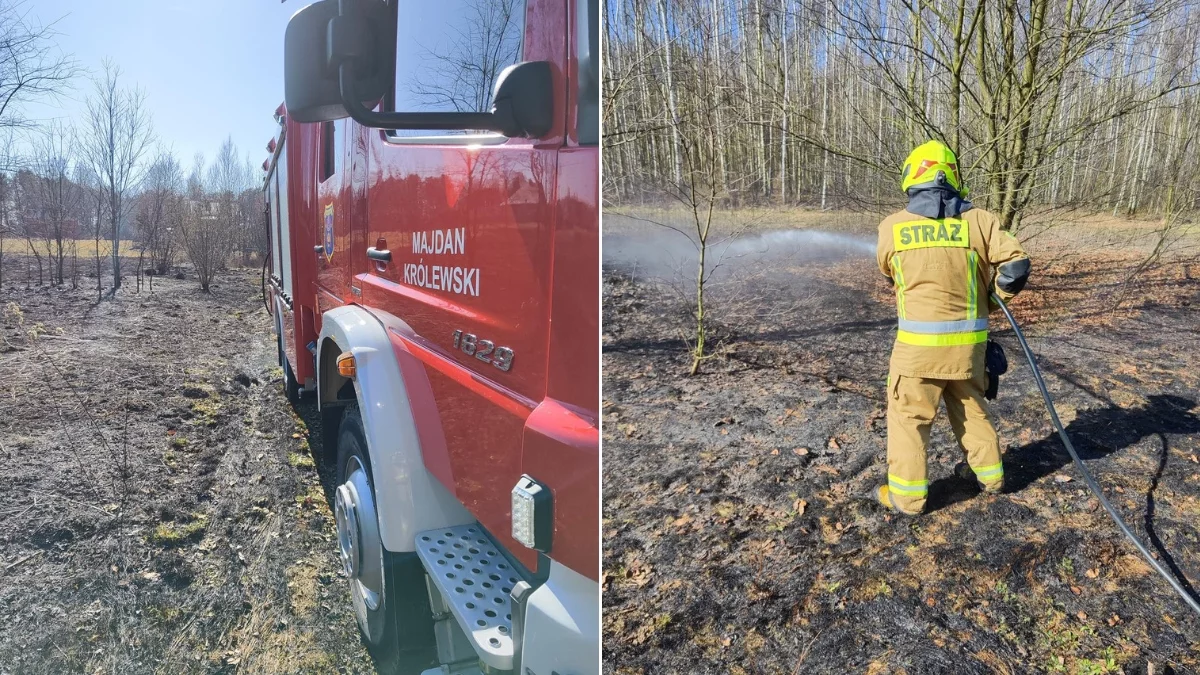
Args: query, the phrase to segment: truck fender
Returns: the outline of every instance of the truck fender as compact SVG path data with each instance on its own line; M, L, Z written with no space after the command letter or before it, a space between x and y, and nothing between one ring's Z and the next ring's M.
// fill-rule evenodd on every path
M415 534L421 531L476 522L475 518L425 467L418 433L406 385L386 330L377 318L360 306L347 305L324 312L317 356L318 398L322 406L326 405L326 386L338 386L321 382L328 377L324 365L348 350L355 356L356 370L354 387L365 431L378 508L379 526L384 547L391 552L415 552ZM324 353L332 347L337 353Z

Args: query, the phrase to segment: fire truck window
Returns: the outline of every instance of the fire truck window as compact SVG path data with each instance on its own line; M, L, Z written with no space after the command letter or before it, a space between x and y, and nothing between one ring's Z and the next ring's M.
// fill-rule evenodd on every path
M322 123L321 132L321 182L340 172L343 164L344 143L343 138L345 124L344 119Z
M397 4L397 40L394 100L394 110L420 112L482 112L490 109L492 91L500 72L506 67L521 60L525 19L525 0L399 0ZM445 135L452 132L399 132L411 136Z

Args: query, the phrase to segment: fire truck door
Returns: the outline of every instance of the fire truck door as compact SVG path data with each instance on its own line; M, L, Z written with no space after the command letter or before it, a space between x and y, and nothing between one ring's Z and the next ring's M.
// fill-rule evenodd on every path
M536 141L476 132L373 132L370 142L368 247L372 248L362 280L363 305L397 319L392 338L409 356L402 357L402 371L423 383L426 405L418 420L425 465L503 545L533 569L536 555L511 539L510 492L522 474L521 435L530 412L545 397L557 162L563 136L560 127ZM472 63L486 54L502 54L500 66L524 60L565 61L565 39L543 26L566 26L565 3L537 0L516 3L515 11L482 16L468 0L443 0L437 3L400 0L395 85L388 107L398 110L446 110L446 95L461 100L449 109L487 110L498 67L447 72L445 64ZM495 43L485 47L460 36L490 34ZM490 29L480 25L501 16L512 18Z
M350 178L352 162L347 141L352 123L345 120L321 123L318 157L317 214L318 220L312 250L317 259L316 290L318 313L323 313L335 307L353 301L350 289L350 276L352 272L350 226L351 222Z

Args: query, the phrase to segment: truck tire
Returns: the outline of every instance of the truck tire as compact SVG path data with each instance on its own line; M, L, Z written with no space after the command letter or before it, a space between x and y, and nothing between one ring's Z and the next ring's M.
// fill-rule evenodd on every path
M283 382L284 392L287 399L292 405L297 405L300 401L302 387L297 380L286 357L286 354L283 349L282 340L282 335L279 340L279 356L283 371Z
M380 671L386 673L418 674L425 669L436 666L436 646L423 566L415 553L392 553L383 547L377 520L375 492L361 415L356 404L349 404L344 411L338 436L336 484L334 509L337 526L338 553L350 583L355 615L363 638Z

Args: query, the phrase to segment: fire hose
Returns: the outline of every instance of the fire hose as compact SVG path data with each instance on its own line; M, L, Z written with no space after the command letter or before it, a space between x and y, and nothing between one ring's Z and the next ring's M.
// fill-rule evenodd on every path
M266 290L267 275L267 271L271 262L271 254L269 250L266 256L264 256L263 267L261 273L261 294L264 305L270 316L273 316L273 310L268 298Z
M992 299L998 304L1012 327L1029 365L1052 422L1063 444L1081 473L1087 485L1121 531L1134 545L1150 565L1154 569L1166 580L1190 608L1200 617L1200 603L1184 588L1182 584L1159 563L1135 535L1110 503L1097 483L1082 461L1059 419L1056 409L1025 337L1009 309L1001 299L993 294Z

